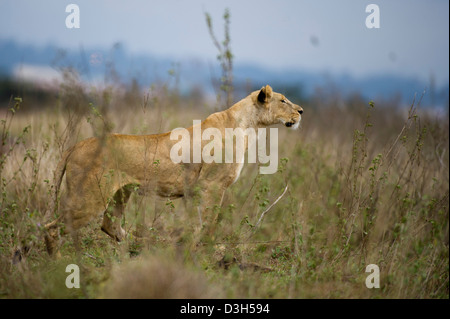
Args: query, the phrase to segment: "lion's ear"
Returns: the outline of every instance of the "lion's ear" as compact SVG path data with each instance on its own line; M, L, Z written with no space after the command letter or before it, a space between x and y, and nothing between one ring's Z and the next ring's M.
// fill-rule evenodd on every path
M273 93L272 88L268 85L267 85L261 89L258 95L258 101L263 104L267 103L272 97Z

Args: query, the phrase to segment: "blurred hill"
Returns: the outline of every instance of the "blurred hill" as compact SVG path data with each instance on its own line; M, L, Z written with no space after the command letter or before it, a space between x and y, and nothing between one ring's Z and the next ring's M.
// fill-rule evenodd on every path
M0 39L0 75L1 79L0 98L10 97L7 88L9 81L33 82L48 90L61 80L61 69L74 68L88 84L107 85L117 83L136 83L142 88L150 87L151 83L173 81L182 94L200 90L207 95L214 95L214 79L219 79L221 74L218 63L212 59L208 61L190 57L178 58L156 56L147 54L130 54L123 45L117 43L110 48L81 48L72 51L64 50L52 45L36 47L19 43L13 40ZM347 74L333 74L329 72L315 72L291 69L283 70L273 70L268 66L237 62L234 67L234 81L236 98L244 97L249 91L269 83L280 91L287 92L296 99L305 100L325 90L346 97L357 94L368 100L373 99L394 100L401 105L409 105L416 93L419 97L425 91L421 106L426 107L438 107L448 110L449 96L449 84L438 86L432 76L427 82L417 78L402 77L391 74L376 75L357 78Z

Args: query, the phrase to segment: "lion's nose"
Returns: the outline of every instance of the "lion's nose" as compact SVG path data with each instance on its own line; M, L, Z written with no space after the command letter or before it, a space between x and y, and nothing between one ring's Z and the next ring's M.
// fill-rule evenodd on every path
M298 111L299 114L303 114L303 109L301 109L299 110Z

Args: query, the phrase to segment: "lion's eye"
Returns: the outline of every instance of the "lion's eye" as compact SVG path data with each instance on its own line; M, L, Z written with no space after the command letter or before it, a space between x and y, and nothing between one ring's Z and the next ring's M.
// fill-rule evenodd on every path
M284 99L282 99L281 101L282 103L286 103L288 102Z

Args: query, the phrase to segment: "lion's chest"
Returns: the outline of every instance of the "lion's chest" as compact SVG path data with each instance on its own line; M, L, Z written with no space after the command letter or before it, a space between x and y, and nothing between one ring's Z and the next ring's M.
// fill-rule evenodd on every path
M236 164L235 172L235 176L233 182L234 183L238 180L241 173L242 169L244 165L243 161L242 163L240 163Z

